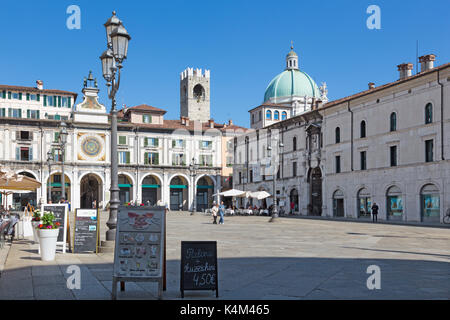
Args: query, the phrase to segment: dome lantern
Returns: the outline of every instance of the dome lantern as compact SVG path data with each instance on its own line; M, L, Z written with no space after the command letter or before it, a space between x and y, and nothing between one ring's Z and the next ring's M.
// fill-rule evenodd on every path
M295 69L297 70L299 69L298 64L298 56L294 50L293 52L293 43L291 40L291 51L287 54L286 59L286 70L291 70Z

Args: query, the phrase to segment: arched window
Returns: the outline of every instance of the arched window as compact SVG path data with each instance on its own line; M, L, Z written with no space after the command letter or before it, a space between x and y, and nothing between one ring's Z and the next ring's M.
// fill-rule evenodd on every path
M360 128L360 138L365 138L366 136L366 123L363 119L363 121L361 121Z
M274 114L274 120L279 120L279 111L275 111Z
M272 120L272 114L271 110L267 110L266 113L266 119L268 120Z
M396 131L397 129L397 120L396 113L394 112L392 112L390 116L390 131L393 132L391 131Z
M199 101L203 99L204 101L205 97L205 91L203 87L199 84L197 84L193 89L193 95L195 99L196 97L197 101Z
M430 103L428 103L425 108L425 124L427 124L432 123L433 119L432 121L432 104Z
M431 222L440 222L440 200L439 189L433 184L428 184L423 186L420 193L421 203L421 215L422 221Z
M340 143L340 129L338 126L335 130L335 143Z
M386 197L387 203L387 218L391 220L402 220L403 212L403 207L402 194L400 189L397 186L393 186L388 189Z
M296 137L293 137L293 151L296 151L297 149L297 141Z
M287 112L283 111L282 114L282 120L286 120L287 118Z

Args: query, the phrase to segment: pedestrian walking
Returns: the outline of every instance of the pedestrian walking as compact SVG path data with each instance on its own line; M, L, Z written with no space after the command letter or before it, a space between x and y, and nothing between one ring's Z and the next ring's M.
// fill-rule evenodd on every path
M219 216L220 214L219 224L224 224L224 213L225 209L224 202L222 201L219 207Z
M378 209L379 209L378 205L374 202L371 208L372 214L373 222L377 222Z
M214 203L212 209L211 208L213 219L214 219L213 224L217 224L217 214L219 210L218 204Z

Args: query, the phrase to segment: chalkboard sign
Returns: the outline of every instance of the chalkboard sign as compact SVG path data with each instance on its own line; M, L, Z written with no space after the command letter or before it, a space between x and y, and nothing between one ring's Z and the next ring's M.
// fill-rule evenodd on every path
M53 212L54 218L53 222L58 222L60 223L58 236L57 240L57 244L63 244L63 253L67 252L66 251L67 233L68 216L67 214L68 208L68 204L44 204L41 209L42 215L44 211Z
M216 241L181 241L181 274L180 285L181 297L184 298L184 290L216 290L216 297L218 297L218 279L217 256L217 245Z
M98 229L99 231L98 209L76 209L75 216L75 227L73 247L73 253L86 252L98 252Z
M135 281L151 281L158 282L158 296L162 297L164 259L163 258L165 250L165 208L160 206L154 207L129 207L121 206L118 213L115 246L113 278L112 295L112 299L116 299L117 282Z

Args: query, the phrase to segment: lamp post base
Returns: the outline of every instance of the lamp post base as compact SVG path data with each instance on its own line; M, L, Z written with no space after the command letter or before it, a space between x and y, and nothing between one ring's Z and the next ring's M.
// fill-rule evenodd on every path
M271 217L268 222L276 222L278 221L278 217L279 217L277 213L274 213Z
M99 248L98 249L99 253L113 253L115 248L115 241L101 241L101 244Z

